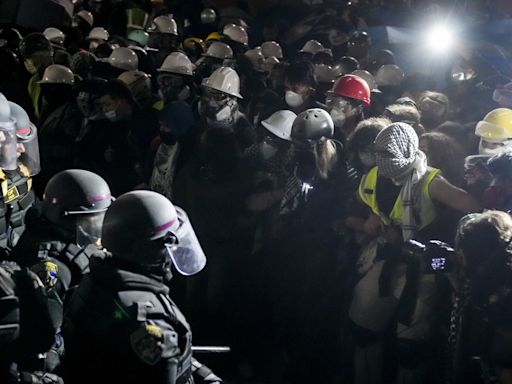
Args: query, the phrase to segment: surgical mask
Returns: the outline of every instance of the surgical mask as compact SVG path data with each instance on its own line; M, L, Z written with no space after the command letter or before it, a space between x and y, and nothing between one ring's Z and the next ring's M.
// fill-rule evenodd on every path
M285 100L288 106L293 107L297 107L303 104L304 100L303 96L299 94L292 91L286 91L285 94Z
M215 117L216 121L223 121L228 120L231 116L231 109L229 105L226 105L215 114Z
M34 64L33 60L31 59L28 59L24 60L24 65L27 71L32 75L37 73L37 68Z
M93 52L99 45L100 44L96 41L91 41L89 45L89 51Z
M270 144L264 141L260 144L259 149L261 154L264 160L268 160L274 156L278 151L278 149Z
M503 142L495 142L497 143L487 141L482 139L480 139L479 146L479 154L482 155L495 155L512 149L512 140L507 140ZM494 148L489 148L489 144L494 144ZM483 143L485 142L489 143L486 145Z
M112 122L115 122L120 120L120 119L115 110L111 110L104 113L105 118Z
M345 113L341 110L337 108L333 108L330 112L330 115L332 119L335 126L335 127L340 128L344 125L346 121L346 117Z

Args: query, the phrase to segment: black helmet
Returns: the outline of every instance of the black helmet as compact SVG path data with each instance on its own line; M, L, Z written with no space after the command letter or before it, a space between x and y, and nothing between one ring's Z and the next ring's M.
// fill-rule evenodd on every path
M42 54L49 56L53 56L53 49L51 44L49 40L41 33L31 33L21 40L19 48L21 54L23 58L29 58L35 54L35 53Z
M1 30L0 31L0 46L9 48L10 50L14 51L18 49L19 44L22 39L22 37L20 33L17 29L13 28L5 28Z
M162 264L170 258L178 271L185 275L191 275L200 271L206 263L206 259L185 212L172 204L169 200L162 195L151 191L132 191L124 194L117 199L106 212L102 230L102 244L115 258L146 267Z
M356 31L350 36L349 40L349 44L356 45L370 45L371 43L371 39L367 32L363 31Z
M111 191L105 180L96 174L85 170L72 169L60 172L51 178L46 187L44 192L42 204L42 210L43 216L55 225L71 230L78 230L77 235L99 235L99 233L90 234L90 229L94 229L95 232L99 232L104 213L110 205L112 201ZM84 231L88 233L81 233Z
M319 108L311 108L299 114L294 121L292 127L291 136L292 140L301 142L310 141L317 141L324 137L329 138L333 136L334 132L334 124L332 119L328 112Z

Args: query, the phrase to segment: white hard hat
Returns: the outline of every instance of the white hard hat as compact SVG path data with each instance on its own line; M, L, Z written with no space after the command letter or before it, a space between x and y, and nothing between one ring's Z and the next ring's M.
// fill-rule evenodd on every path
M162 15L157 17L153 20L152 24L148 29L149 32L158 32L166 34L178 35L177 25L175 20L171 16L167 15Z
M264 70L267 72L271 72L273 68L275 65L280 63L279 59L277 57L271 56L267 58L266 57L264 64Z
M65 35L61 30L60 30L56 28L50 27L45 29L43 33L46 38L51 42L56 44L60 44L60 45L64 43Z
M137 70L129 70L131 71L126 71L119 75L118 78L120 80L124 83L129 86L135 82L140 81L138 80L145 79L150 80L150 76L144 72Z
M151 79L149 75L141 71L135 70L133 71L128 71L124 72L118 76L118 80L120 80L128 86L136 100L141 100L151 95Z
M210 24L215 22L217 16L215 11L211 8L206 8L201 11L200 16L201 23L206 24Z
M370 89L370 90L374 90L378 89L378 85L373 75L369 72L365 70L364 70L359 69L352 72L352 75L358 76L359 77L366 81Z
M215 41L211 43L211 44L203 55L203 56L207 57L211 57L221 59L232 59L233 57L233 51L230 46L224 43L216 41Z
M195 66L190 60L187 55L181 52L173 52L167 56L161 66L157 71L162 72L166 72L179 74L192 76Z
M243 27L237 25L229 24L225 26L223 30L223 34L228 37L232 40L241 44L247 45L248 43L248 35L246 31Z
M317 81L323 83L329 83L327 82L333 83L336 79L336 72L331 66L323 64L316 64L314 67L314 71Z
M58 64L54 64L47 67L44 72L42 80L37 83L44 84L61 84L74 85L74 75L72 71L68 67Z
M401 68L394 64L388 64L386 65L382 65L378 70L375 77L375 81L377 82L378 86L400 86L405 76Z
M204 86L236 97L241 99L243 98L240 93L240 80L238 75L236 71L229 67L220 67L213 72L210 77L205 80Z
M86 39L89 40L100 40L107 41L109 38L109 34L107 30L102 27L94 27L89 33Z
M265 58L261 51L261 49L251 49L244 53L245 56L247 56L253 65L254 69L258 71L262 71L264 70L263 66L265 61Z
M127 39L133 41L137 43L144 48L148 43L150 35L145 31L141 29L135 29L131 31L127 34Z
M283 55L281 46L276 42L274 41L266 41L268 42L264 42L261 46L262 52L266 59L272 56L273 56L279 59L283 59Z
M311 40L307 41L299 52L305 53L309 53L313 55L319 52L320 51L324 50L324 47L319 41L315 40Z
M284 140L291 141L291 132L293 123L297 116L295 113L289 110L279 110L266 119L260 123L269 131L276 136Z
M333 57L333 54L332 49L328 48L324 48L315 53L323 53L329 55L331 57Z
M84 10L82 10L78 12L74 15L80 18L86 22L92 27L94 23L94 19L92 13L88 11Z
M119 47L114 49L107 60L110 65L116 68L122 69L127 71L132 70L137 70L138 66L138 58L134 51L129 48L123 47Z

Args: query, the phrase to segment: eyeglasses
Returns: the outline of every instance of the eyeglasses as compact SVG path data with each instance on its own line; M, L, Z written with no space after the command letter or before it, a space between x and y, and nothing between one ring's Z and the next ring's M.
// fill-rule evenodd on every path
M204 92L204 96L208 98L219 102L228 99L229 97L228 95L222 92L205 86L206 87L203 87Z

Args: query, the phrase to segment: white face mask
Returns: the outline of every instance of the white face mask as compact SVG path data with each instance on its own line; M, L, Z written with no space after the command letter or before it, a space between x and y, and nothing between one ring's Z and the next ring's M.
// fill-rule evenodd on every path
M286 91L285 96L285 100L288 106L293 107L297 107L303 104L304 100L303 96L292 91Z
M100 44L96 41L91 41L89 44L89 51L93 52L99 45Z
M512 150L512 140L508 140L504 142L500 143L493 148L489 148L489 145L495 144L494 143L486 141L487 140L480 139L479 146L479 154L482 155L493 155ZM486 145L484 145L484 141L485 142L489 143Z
M119 118L115 110L111 110L104 113L105 118L112 122L120 121L119 120Z
M346 116L344 112L338 108L334 108L330 111L330 115L332 119L335 126L335 127L340 128L344 125L346 120Z
M216 113L215 117L216 121L223 121L228 120L231 116L231 108L228 106L230 105L227 105L224 107Z
M264 160L267 160L273 157L278 151L279 150L275 147L265 142L262 142L260 145L259 150L260 148L260 152Z

